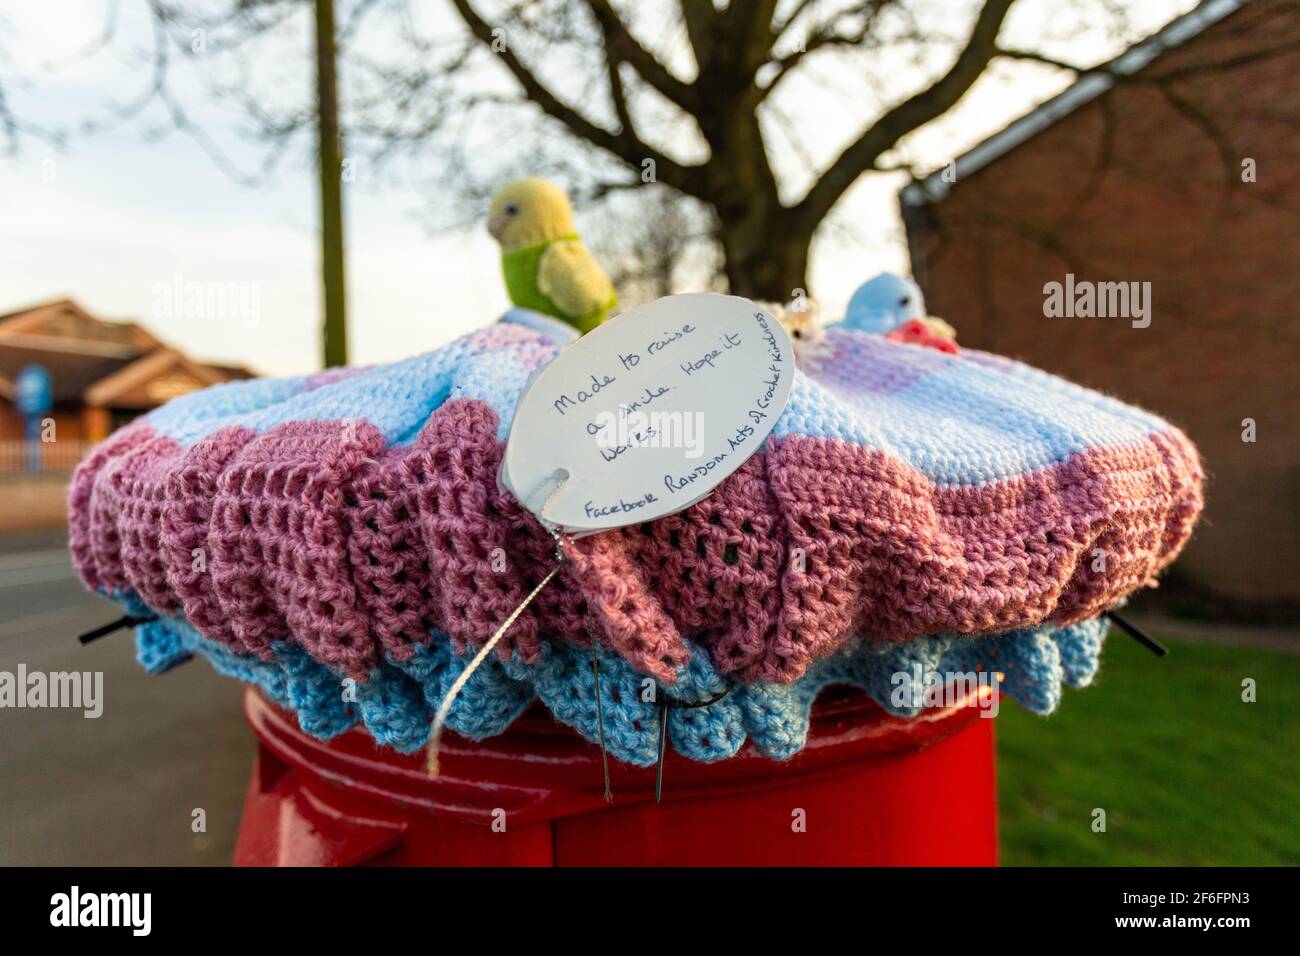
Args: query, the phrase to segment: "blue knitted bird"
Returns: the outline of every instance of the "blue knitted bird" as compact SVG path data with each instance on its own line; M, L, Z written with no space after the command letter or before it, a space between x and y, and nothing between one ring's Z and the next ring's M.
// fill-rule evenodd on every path
M842 323L844 327L864 332L883 334L891 332L910 319L924 319L927 314L921 289L912 280L888 273L882 273L860 286L852 296Z

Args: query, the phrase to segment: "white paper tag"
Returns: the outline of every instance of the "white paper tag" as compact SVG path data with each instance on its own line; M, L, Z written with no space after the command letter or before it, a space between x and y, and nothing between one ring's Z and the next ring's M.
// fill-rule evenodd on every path
M715 294L684 294L658 299L613 318L566 348L534 377L516 409L498 481L548 526L579 534L649 521L683 510L704 497L760 449L786 406L793 381L794 359L790 338L778 320L745 298Z

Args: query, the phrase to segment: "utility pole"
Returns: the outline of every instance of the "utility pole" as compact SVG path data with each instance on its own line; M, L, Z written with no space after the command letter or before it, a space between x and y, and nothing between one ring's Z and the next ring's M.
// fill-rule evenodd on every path
M345 365L347 361L347 348L342 193L342 164L338 109L335 34L333 0L315 0L318 121L320 194L321 264L324 297L323 357L325 367Z

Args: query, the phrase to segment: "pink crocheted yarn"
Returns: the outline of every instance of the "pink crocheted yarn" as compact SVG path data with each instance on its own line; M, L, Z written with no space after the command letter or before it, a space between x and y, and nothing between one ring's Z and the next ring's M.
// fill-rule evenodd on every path
M1049 620L1063 625L1095 616L1153 578L1185 544L1201 506L1201 472L1195 449L1174 429L1128 446L1087 450L1047 469L981 486L945 488L879 451L829 439L792 435L770 443L707 498L678 515L577 540L556 582L522 615L498 647L501 654L537 661L543 636L585 646L591 632L643 672L669 684L689 655L682 634L707 647L718 670L748 680L790 682L859 632L894 641L943 632L992 634ZM231 426L186 449L140 422L114 435L77 471L71 491L73 561L89 587L134 592L158 610L182 612L203 634L243 653L269 657L276 641L294 642L325 664L363 679L385 654L402 660L437 627L461 646L482 644L554 564L554 542L529 513L496 486L502 446L495 411L478 400L454 399L434 411L412 445L390 448L370 424L312 420L282 424L259 435ZM1104 570L1093 571L1093 551L1106 553Z

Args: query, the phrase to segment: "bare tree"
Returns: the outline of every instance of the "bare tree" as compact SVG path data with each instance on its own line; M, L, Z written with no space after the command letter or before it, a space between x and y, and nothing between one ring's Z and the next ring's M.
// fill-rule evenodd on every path
M1079 64L1067 58L1072 42L1091 37L1118 51L1136 39L1125 0L1061 4L1035 35L1005 29L1016 0L972 0L937 4L923 0L657 0L636 3L608 0L449 0L477 48L450 34L450 59L420 60L420 68L402 73L403 98L371 127L383 157L413 144L449 158L439 192L475 197L510 163L554 166L587 196L602 197L654 180L710 212L729 288L741 294L779 302L807 287L809 248L845 194L865 176L903 171L916 175L904 146L910 134L948 114L995 64L1035 64L1078 77L1093 72L1137 82L1113 61ZM828 64L834 81L857 81L856 96L874 106L857 126L851 114L840 115L826 83ZM822 114L840 135L834 149L821 159L804 142L807 114ZM479 116L498 139L457 139L461 120ZM438 49L406 20L401 38L411 49ZM1207 131L1212 124L1192 102L1179 101L1182 114ZM1281 41L1273 48L1242 53L1243 60L1280 55L1294 45ZM561 136L504 134L522 125L537 135L555 129ZM1160 87L1172 99L1180 95L1168 76ZM573 151L573 139L595 150ZM1231 69L1230 63L1188 69Z
M424 195L430 220L443 227L479 218L487 196L506 177L530 172L559 179L583 205L616 203L652 184L687 203L679 215L691 241L675 244L678 254L711 247L696 235L702 225L716 244L731 291L781 302L807 282L809 247L847 192L864 177L912 170L908 137L951 111L994 64L1035 64L1077 75L1110 67L1067 62L1070 40L1089 30L1117 49L1135 38L1125 14L1138 0L1086 0L1058 6L1035 34L1007 28L1009 13L1027 0L468 0L414 4L404 0L335 0L342 165L360 179L407 182ZM299 67L284 62L284 50L300 49L309 71L314 51L301 49L314 0L143 0L153 16L153 54L142 93L109 112L114 122L155 109L225 159L167 84L168 65L181 58L203 71L212 94L243 109L249 136L265 145L264 174L324 128L310 82L286 83ZM654 256L642 250L639 269Z
M684 198L664 186L649 185L642 189L616 192L582 216L581 230L585 243L597 251L618 291L620 307L624 309L681 291L720 291L726 288L721 251L716 240L717 228L711 210L697 202Z
M730 289L769 300L785 300L795 288L806 288L808 256L813 234L845 192L906 134L948 111L974 83L996 54L996 38L1013 0L988 0L976 9L969 30L947 70L920 90L888 108L853 136L800 197L786 201L771 149L769 117L779 114L778 94L794 74L841 50L872 51L905 37L919 43L910 4L888 0L842 3L735 0L722 7L707 0L683 0L661 25L662 42L650 44L644 24L638 33L633 5L594 0L567 3L569 17L554 21L560 32L547 36L553 20L534 11L552 4L528 2L489 6L481 0L450 0L468 31L511 77L519 94L567 133L595 147L634 176L651 169L655 179L713 209ZM603 65L606 116L562 93L563 79L550 79L545 68L561 49L590 72ZM429 74L420 77L444 102L455 99L446 77ZM660 111L660 121L641 121L638 114Z
M864 175L896 171L897 159L885 162L907 135L950 111L999 56L1024 58L1027 50L1006 53L997 42L1014 0L937 4L924 0L652 0L636 4L611 0L448 0L464 30L430 29L408 15L395 18L405 55L393 55L385 67L372 63L368 76L387 92L382 109L369 111L362 121L377 163L405 157L427 172L444 214L467 198L478 204L505 174L541 170L561 177L589 201L655 181L710 212L728 286L737 293L780 302L806 287L810 244L846 192ZM860 99L879 105L860 126L842 119L820 81L826 65L860 82ZM805 144L798 119L823 110L848 133L833 154L819 160ZM1117 32L1123 33L1123 7L1110 0L1091 4ZM915 88L900 87L900 78L928 77Z
M7 155L16 155L23 139L29 137L44 141L58 148L66 146L66 131L54 129L35 121L11 101L10 91L16 87L21 88L30 86L32 81L28 78L18 75L13 66L10 50L14 39L10 33L10 24L7 18L0 17L0 149Z

